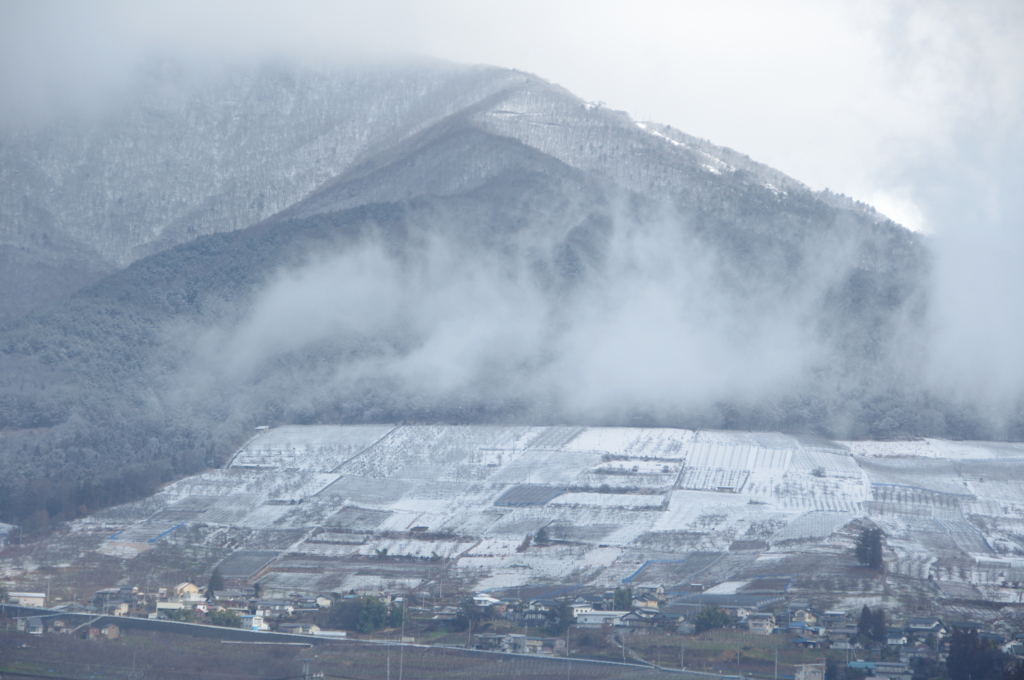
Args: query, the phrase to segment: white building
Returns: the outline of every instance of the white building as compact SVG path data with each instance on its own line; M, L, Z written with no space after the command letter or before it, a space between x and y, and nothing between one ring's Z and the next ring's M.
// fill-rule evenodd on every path
M41 608L46 606L46 597L45 593L27 592L16 592L12 591L8 593L8 598L11 603L27 607L39 607Z
M617 620L629 613L628 611L592 611L579 614L576 618L576 621L579 626L593 628L599 628L607 622L614 626Z
M825 664L821 663L819 664L800 664L796 666L795 680L824 680L825 668Z

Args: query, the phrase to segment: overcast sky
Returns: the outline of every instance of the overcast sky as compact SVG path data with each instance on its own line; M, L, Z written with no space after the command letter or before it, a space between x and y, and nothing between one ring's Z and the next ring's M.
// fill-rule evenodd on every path
M100 92L121 82L140 59L154 53L184 55L198 60L283 55L311 59L335 59L356 55L421 54L462 62L491 64L529 71L564 86L584 98L627 111L637 119L664 122L772 165L817 189L828 188L870 202L912 228L941 229L918 184L918 174L940 158L962 161L968 145L976 174L997 161L977 155L995 153L1006 135L1019 134L1024 68L1024 2L722 2L517 0L513 3L458 0L368 2L213 2L209 0L165 2L4 2L0 19L0 54L4 94L28 101Z

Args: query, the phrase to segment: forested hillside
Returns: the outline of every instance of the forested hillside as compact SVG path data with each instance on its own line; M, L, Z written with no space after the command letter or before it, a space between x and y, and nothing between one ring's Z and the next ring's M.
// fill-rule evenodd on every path
M0 331L0 519L30 520L32 527L149 493L161 482L222 462L259 424L401 422L651 425L812 432L846 438L906 436L1018 437L1020 422L1000 423L930 392L921 376L928 255L919 237L842 197L817 193L734 152L591 105L536 78L505 72L475 95L435 106L451 115L422 119L323 183L305 199L248 228L206 235L148 256L57 304L19 318ZM229 229L202 218L198 233ZM193 235L184 216L179 233Z

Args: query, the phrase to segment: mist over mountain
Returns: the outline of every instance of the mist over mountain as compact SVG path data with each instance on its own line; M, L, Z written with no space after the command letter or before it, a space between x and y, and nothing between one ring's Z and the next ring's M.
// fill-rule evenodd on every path
M255 424L413 421L559 423L779 430L849 438L916 436L1020 438L1022 422L1015 402L979 408L928 386L930 256L924 239L845 197L819 192L731 150L588 103L534 76L507 70L433 65L325 73L281 64L177 82L164 71L142 82L124 107L99 120L55 123L7 137L0 150L2 225L6 256L26 271L83 271L48 291L5 295L9 316L64 295L105 272L124 267L63 301L20 316L0 329L0 515L62 515L148 493L161 482L220 462Z
M498 69L424 63L326 69L298 68L281 62L233 68L221 67L202 73L177 61L151 61L125 90L103 106L85 111L50 112L36 121L13 119L0 124L0 260L6 294L0 301L0 321L61 298L146 255L205 234L237 230L279 212L375 149L384 148L523 76Z

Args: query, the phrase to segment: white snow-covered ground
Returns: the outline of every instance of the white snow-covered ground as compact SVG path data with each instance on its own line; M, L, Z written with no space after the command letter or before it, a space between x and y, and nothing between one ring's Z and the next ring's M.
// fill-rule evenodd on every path
M192 525L249 530L237 549L282 549L281 563L303 558L302 568L271 568L267 580L294 588L351 587L366 580L413 583L434 577L441 565L483 588L501 588L540 582L614 584L650 564L673 565L653 572L680 579L699 578L707 585L727 581L745 569L807 579L818 576L825 558L852 564L850 537L867 521L886 531L890 574L911 579L943 579L947 589L983 587L992 599L1006 600L1010 579L1024 580L1024 444L923 440L896 442L831 442L815 437L767 433L638 428L368 425L360 426L286 426L262 432L246 443L227 467L175 482L147 500L80 520L76 528L110 531L100 550L128 558ZM532 540L543 527L549 536L546 545Z

